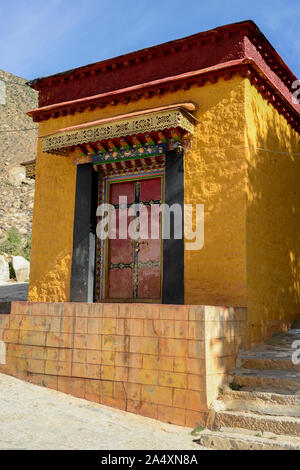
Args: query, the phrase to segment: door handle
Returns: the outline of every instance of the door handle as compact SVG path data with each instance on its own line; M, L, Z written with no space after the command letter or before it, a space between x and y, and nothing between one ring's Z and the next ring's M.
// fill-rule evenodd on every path
M132 245L136 245L135 244L138 246L143 245L148 245L148 240L141 241L137 241L132 239L131 242Z

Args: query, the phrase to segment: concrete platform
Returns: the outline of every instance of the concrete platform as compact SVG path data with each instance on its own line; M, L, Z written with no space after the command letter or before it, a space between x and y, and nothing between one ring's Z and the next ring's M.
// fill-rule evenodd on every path
M28 296L28 283L10 283L12 284L0 285L0 302L22 301L26 301Z

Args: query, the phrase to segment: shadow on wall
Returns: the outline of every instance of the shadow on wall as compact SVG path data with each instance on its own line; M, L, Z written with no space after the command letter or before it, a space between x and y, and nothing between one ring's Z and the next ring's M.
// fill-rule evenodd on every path
M222 391L222 385L230 383L230 373L235 369L237 355L239 350L246 347L247 341L247 309L243 307L223 307L205 306L205 329L204 333L205 345L205 363L207 406L210 407L212 403Z
M296 318L300 316L300 142L299 135L291 128L282 116L259 95L251 99L251 111L249 115L248 137L249 145L248 177L247 228L247 283L250 344L259 343L282 329L287 329Z

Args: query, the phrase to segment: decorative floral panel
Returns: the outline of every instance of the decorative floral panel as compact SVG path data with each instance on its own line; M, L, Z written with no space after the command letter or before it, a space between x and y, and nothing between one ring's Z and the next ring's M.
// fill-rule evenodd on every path
M172 129L179 128L192 135L194 131L194 125L192 121L192 116L181 109L176 108L159 112L154 112L138 116L130 117L111 122L108 122L88 128L73 130L45 137L42 137L43 151L49 153L67 153L66 149L84 144L134 135L149 133L155 131L162 131L166 129Z

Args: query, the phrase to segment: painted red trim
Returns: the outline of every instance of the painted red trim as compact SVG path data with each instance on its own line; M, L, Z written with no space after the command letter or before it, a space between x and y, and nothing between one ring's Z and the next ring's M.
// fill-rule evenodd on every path
M161 80L111 92L81 99L49 106L30 111L29 114L36 122L78 112L82 112L86 109L94 109L98 107L102 108L109 104L116 105L120 102L127 103L132 100L136 101L142 98L150 98L155 95L161 95L167 92L175 92L180 89L188 90L192 85L202 86L208 81L215 84L219 78L231 79L234 74L238 74L246 78L249 78L251 82L268 102L272 104L287 120L294 129L300 133L300 122L299 105L293 105L287 98L287 93L285 89L283 90L278 89L277 83L273 82L253 59L250 58L238 60L190 73L183 74L176 77L170 77Z
M94 105L97 107L105 107L102 105L98 106L102 100L104 105L109 104L118 104L114 102L114 98L119 98L128 95L128 97L135 93L144 92L149 88L161 86L182 80L187 80L187 79L226 68L233 66L243 64L243 59L239 59L205 69L184 73L176 76L172 76L157 80L136 85L131 87L118 89L113 91L79 99L64 102L42 107L28 111L28 115L34 118L37 114L47 113L55 111L61 111L71 107L75 108L78 106L81 113L85 109ZM50 117L55 117L52 113ZM109 103L105 101L109 99Z
M30 81L29 84L37 90L43 89L45 85L55 85L68 81L76 80L80 74L84 78L86 78L110 71L133 66L137 63L145 63L152 60L157 56L161 56L166 57L173 54L178 54L182 48L186 51L194 45L200 46L205 45L214 44L222 42L221 46L224 47L224 41L231 37L237 33L241 33L249 37L255 46L262 50L265 60L272 69L273 65L278 76L282 75L282 79L287 86L297 78L291 71L255 23L251 20L246 20L241 22L225 25L189 36L161 44L102 61L87 65L60 73Z
M115 63L113 58L111 64L103 67L103 63L99 63L97 69L84 68L84 72L76 70L69 74L43 81L33 86L39 90L39 106L42 107L58 103L92 96L138 85L210 67L232 60L244 58L243 33L237 29L232 33L218 35L215 39L216 31L213 37L204 38L200 35L197 40L186 39L175 41L173 45L159 45L155 50L134 58Z
M229 79L236 73L249 78L258 91L282 113L295 129L299 131L299 124L300 105L292 104L292 93L291 84L297 79L252 20L224 26L188 37L145 49L62 73L30 82L31 86L39 91L39 108L28 113L36 122L90 109L134 101L183 89L187 90L192 86L202 86L208 81L214 83L221 77Z
M215 39L217 35L224 34L226 38L231 33L239 31L244 27L254 29L258 29L254 22L250 20L221 26L213 29L182 38L128 53L123 55L86 65L59 73L48 76L35 79L27 83L38 91L46 84L56 84L61 83L66 80L72 80L77 78L76 75L81 74L87 78L89 74L94 75L94 70L97 74L99 68L101 72L109 71L112 68L116 69L133 66L135 62L145 63L147 61L152 61L157 54L163 54L166 58L169 54L178 53L180 46L187 50L194 41L198 42L202 40L206 40L206 45L211 38Z

